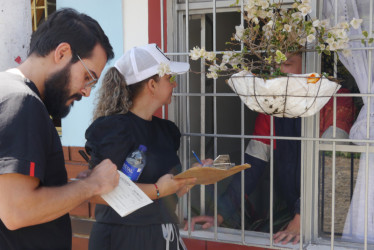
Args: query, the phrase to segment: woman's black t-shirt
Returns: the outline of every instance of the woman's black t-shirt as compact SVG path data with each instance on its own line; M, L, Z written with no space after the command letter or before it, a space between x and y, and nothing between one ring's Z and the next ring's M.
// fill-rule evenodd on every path
M169 173L176 168L180 170L180 161L176 151L179 149L181 135L179 130L173 122L155 117L150 121L145 120L130 112L127 113L101 117L95 120L87 130L85 135L87 140L86 145L86 151L91 155L90 166L94 167L103 160L109 158L120 170L126 158L132 151L137 150L140 144L147 146L146 157L146 165L143 170L138 181L139 183L154 184L163 175ZM179 223L175 211L177 200L177 195L172 195L156 200L152 203L124 217L120 217L111 207L104 205L96 205L95 213L96 221L108 223L134 225L142 225L172 223Z

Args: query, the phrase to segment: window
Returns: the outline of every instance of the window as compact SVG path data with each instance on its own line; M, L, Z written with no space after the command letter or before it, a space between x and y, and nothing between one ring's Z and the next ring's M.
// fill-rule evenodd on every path
M372 242L363 240L357 242L349 237L342 237L348 211L356 184L356 179L366 180L358 175L366 176L371 172L364 166L359 169L359 164L368 163L371 158L370 129L365 130L365 138L351 139L339 136L345 132L347 137L351 127L364 103L371 103L371 87L360 92L356 82L357 76L346 69L336 56L319 56L315 51L303 54L303 67L306 72L328 72L338 78L343 79L342 86L348 91L341 91L331 99L331 109L322 114L301 119L301 136L286 138L275 135L263 138L271 140L270 149L277 140L300 141L301 169L300 205L301 209L301 243L298 247L310 249L320 247L347 248L352 249L373 247ZM248 109L230 89L223 79L212 80L205 78L204 74L191 73L178 79L179 84L174 94L172 105L168 107L170 119L176 122L183 134L180 151L180 157L184 168L196 162L191 152L193 150L202 158L214 158L221 154L229 154L232 162L239 164L244 163L246 147L250 141L259 137L253 135L258 114ZM280 189L277 182L277 162L271 149L269 164L251 194L244 194L244 173L239 174L240 184L239 209L236 214L240 225L216 225L209 230L181 231L187 237L271 248L294 248L291 244L281 246L274 243L272 236L290 220L293 215L284 211L284 197L278 193ZM168 30L168 45L169 56L188 61L188 53L195 45L213 51L222 51L226 49L225 43L235 31L234 27L242 22L239 10L243 7L231 6L234 1L182 0L174 1L168 0L167 24ZM181 199L179 210L181 220L190 218L196 215L211 214L216 216L222 211L219 205L223 194L229 189L232 178L228 178L214 185L194 187L188 196ZM248 211L260 210L266 207L269 211L268 217L248 222L246 218ZM206 70L202 61L190 61L192 71L199 72ZM315 15L322 16L325 7L321 1L314 1ZM371 47L354 48L352 52L364 50L371 59ZM372 20L372 6L364 14ZM363 193L363 204L373 198ZM332 126L323 127L327 119L331 120ZM345 119L339 121L339 112L344 112ZM369 117L373 111L369 109L363 116ZM331 12L332 19L338 16L337 12ZM337 6L336 1L330 0L331 6ZM371 60L367 71L371 74ZM271 118L271 132L275 123ZM340 122L346 123L342 130ZM293 1L282 1L291 5ZM369 211L365 218L371 218ZM370 236L370 228L365 233ZM329 135L324 134L328 129Z

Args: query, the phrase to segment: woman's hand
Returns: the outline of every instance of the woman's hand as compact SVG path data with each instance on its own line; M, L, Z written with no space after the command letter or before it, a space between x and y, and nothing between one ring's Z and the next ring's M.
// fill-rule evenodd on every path
M170 195L175 193L179 196L183 195L188 192L190 188L188 187L192 187L196 181L196 178L192 178L174 179L172 174L167 174L161 177L160 177L156 183L159 189L160 197L162 197Z

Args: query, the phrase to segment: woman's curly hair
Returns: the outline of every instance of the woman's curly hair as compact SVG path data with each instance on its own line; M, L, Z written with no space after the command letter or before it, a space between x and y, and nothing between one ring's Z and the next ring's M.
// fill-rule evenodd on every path
M146 84L151 78L158 82L158 76L156 75L146 79L138 83L127 85L124 77L115 67L111 67L107 72L104 77L101 88L98 92L98 95L96 99L96 105L93 114L93 121L102 116L107 116L115 114L124 114L128 112L132 105L132 101L141 91Z

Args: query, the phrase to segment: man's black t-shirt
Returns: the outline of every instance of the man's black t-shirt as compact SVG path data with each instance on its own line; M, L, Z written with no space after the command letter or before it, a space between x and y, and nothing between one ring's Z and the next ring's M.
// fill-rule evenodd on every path
M86 132L86 150L91 156L91 163L93 167L108 157L120 170L126 158L132 151L137 150L140 144L147 146L146 157L146 164L137 182L151 184L156 183L159 178L173 170L180 168L180 161L176 151L179 149L181 135L179 129L173 122L155 117L150 121L145 120L130 112L129 113L102 117L93 122ZM152 203L124 217L120 217L111 207L103 205L96 205L95 212L96 221L108 223L131 225L143 225L173 223L178 223L178 219L175 213L177 199L177 195L172 195L156 200Z
M0 174L17 173L35 177L39 179L42 186L59 186L67 183L67 175L65 167L61 143L58 134L40 97L37 89L33 83L23 77L21 73L15 69L9 71L0 73ZM71 228L69 216L67 214L59 218L50 222L23 228L12 231L8 230L0 219L0 249L71 249Z

